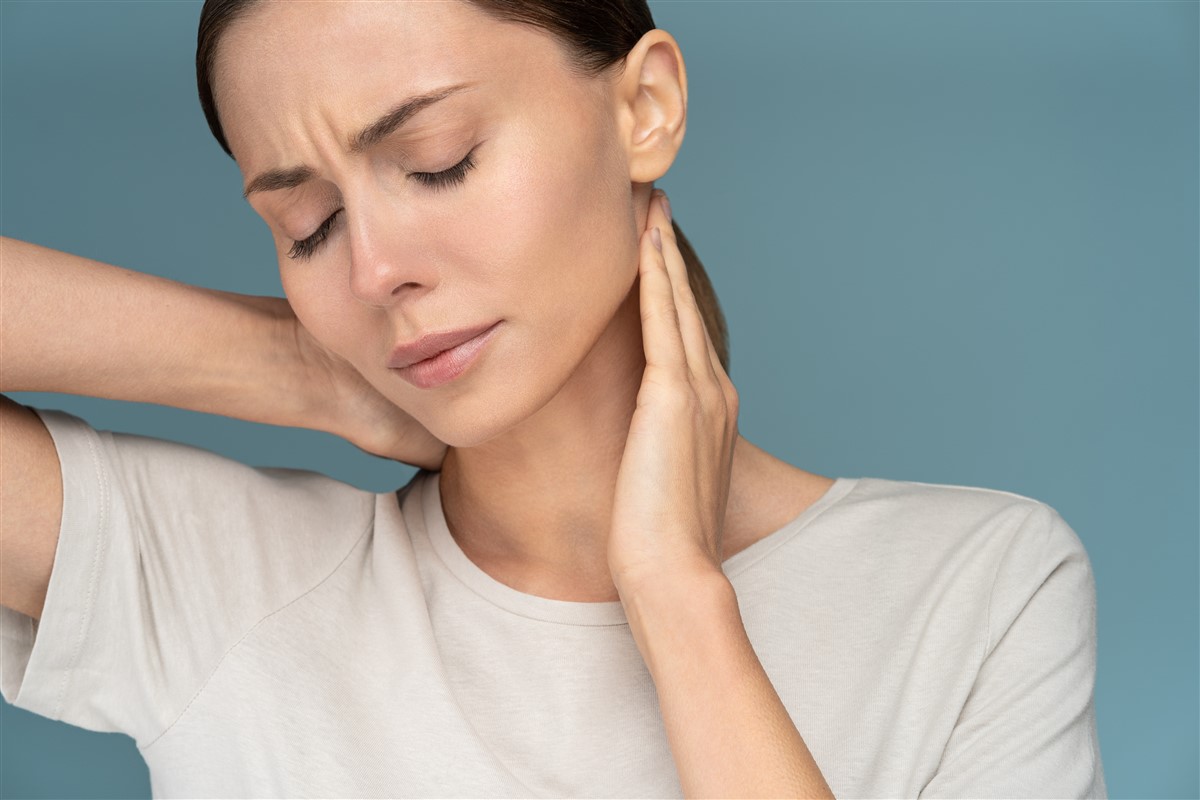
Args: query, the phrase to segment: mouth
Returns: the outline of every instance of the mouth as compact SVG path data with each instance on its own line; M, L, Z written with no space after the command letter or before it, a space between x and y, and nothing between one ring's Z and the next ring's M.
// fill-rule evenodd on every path
M498 323L488 323L461 329L427 334L410 343L401 344L394 348L388 362L389 368L405 368L418 362L432 358L445 351L452 349L481 334Z
M418 388L429 389L448 383L461 375L478 360L486 345L495 335L502 320L485 326L440 334L432 334L418 340L414 344L396 348L388 366L400 377ZM424 353L428 356L417 360L412 360Z

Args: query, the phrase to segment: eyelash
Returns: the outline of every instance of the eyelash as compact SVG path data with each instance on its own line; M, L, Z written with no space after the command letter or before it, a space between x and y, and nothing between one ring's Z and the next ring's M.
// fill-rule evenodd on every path
M467 173L477 165L473 157L476 148L473 148L460 162L449 169L434 173L412 173L409 177L414 177L422 184L436 190L447 188L463 183ZM304 260L310 258L320 247L332 228L334 222L343 209L338 209L324 221L312 235L302 241L294 241L291 249L288 254L288 258Z

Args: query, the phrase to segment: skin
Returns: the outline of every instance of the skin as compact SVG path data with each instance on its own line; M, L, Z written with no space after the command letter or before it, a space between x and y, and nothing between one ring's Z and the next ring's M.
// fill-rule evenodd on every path
M646 364L637 290L639 246L654 182L669 170L685 133L687 86L682 53L669 32L649 31L626 58L625 69L594 80L574 76L553 36L529 26L496 22L466 3L268 2L230 27L220 45L213 89L227 138L245 181L264 170L308 164L318 176L301 187L251 194L249 200L271 229L279 257L283 288L299 320L317 342L352 365L377 390L449 446L441 473L442 500L451 533L469 558L492 577L522 592L563 600L590 602L619 599L607 556L618 473ZM738 435L734 447L722 553L726 559L792 520L826 491L834 480L785 464ZM481 359L464 376L440 387L419 390L385 366L392 347L430 332L459 328L503 320ZM475 87L425 109L401 131L361 154L348 153L347 138L411 94L464 81ZM423 186L409 173L442 171L458 163L477 144L465 182L439 189ZM292 260L287 252L340 208L328 238L309 260Z

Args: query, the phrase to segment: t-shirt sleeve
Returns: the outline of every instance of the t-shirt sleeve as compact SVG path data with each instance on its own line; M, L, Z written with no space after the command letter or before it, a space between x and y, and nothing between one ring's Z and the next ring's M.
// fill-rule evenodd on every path
M1096 591L1090 560L1077 534L1052 507L1040 502L1016 531L998 565L989 608L989 630L983 663L946 746L937 772L920 793L919 798L1107 798L1094 707L1096 664Z
M60 460L63 489L62 520L44 608L39 620L0 606L0 688L7 703L88 730L126 733L144 747L172 724L234 646L254 625L325 579L374 522L374 495L317 473L281 468L255 468L200 448L145 436L96 430L81 419L61 411L34 409L50 432Z

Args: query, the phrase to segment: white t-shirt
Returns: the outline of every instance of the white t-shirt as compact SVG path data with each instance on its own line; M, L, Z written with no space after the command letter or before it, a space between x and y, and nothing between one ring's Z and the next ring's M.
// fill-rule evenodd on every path
M61 411L39 410L62 460L65 508L41 623L8 608L0 609L3 698L20 708L90 730L124 733L134 738L149 768L154 797L681 797L681 789L649 675L619 604L566 602L521 593L485 574L456 546L443 517L436 472L421 471L398 492L371 493L314 472L249 466L195 447L136 435L100 431ZM836 797L1106 797L1093 705L1096 662L1096 598L1091 564L1080 539L1052 507L1005 491L863 477L841 478L797 519L725 561L750 641Z

